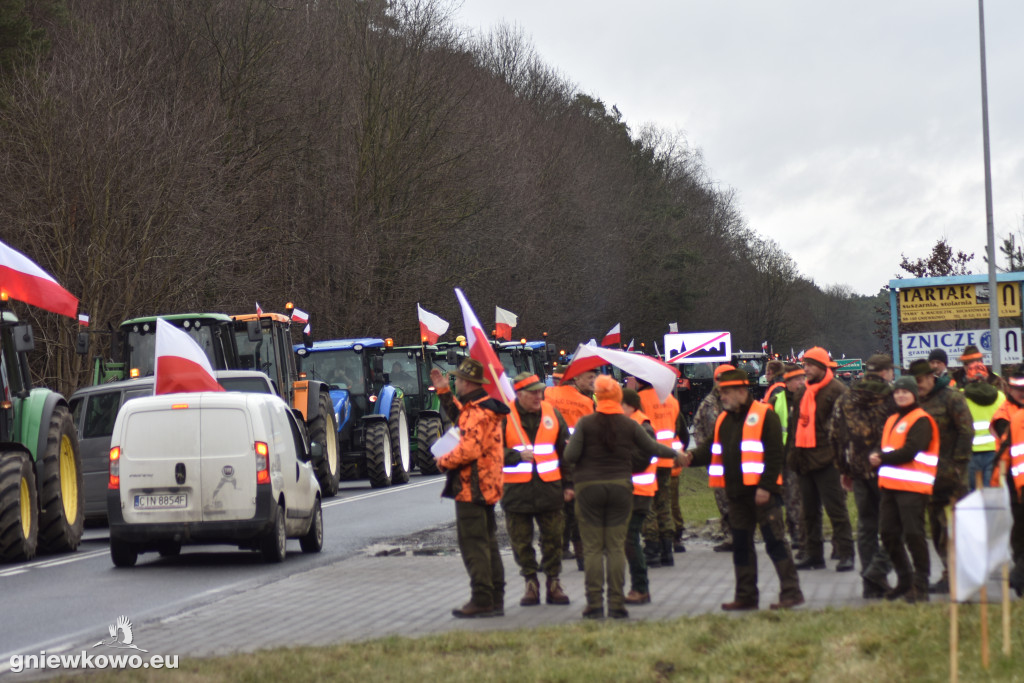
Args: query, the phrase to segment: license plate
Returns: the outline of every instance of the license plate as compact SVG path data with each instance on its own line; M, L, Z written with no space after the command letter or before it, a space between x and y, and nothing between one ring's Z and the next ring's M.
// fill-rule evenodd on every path
M188 503L187 494L165 494L161 495L136 495L134 498L134 508L141 510L168 509L181 509L186 508Z

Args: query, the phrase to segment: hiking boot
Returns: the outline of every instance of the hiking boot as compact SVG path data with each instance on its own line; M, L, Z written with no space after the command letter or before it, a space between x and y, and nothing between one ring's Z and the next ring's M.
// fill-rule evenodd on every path
M632 589L624 598L624 602L631 605L644 604L648 604L652 601L649 592L644 592L642 593Z
M800 605L804 604L805 600L802 595L795 598L781 599L779 602L770 604L770 610L787 610Z
M810 558L806 558L795 564L796 569L801 570L809 570L826 569L826 564L824 559Z
M520 606L534 606L540 604L539 585L539 581L535 575L524 578L526 584L524 594L520 601Z
M673 553L680 553L687 552L682 540L683 531L681 530L676 532L673 541Z
M843 572L852 571L855 567L855 565L853 557L845 557L840 559L836 567L836 572Z
M582 618L587 619L604 619L604 606L594 607L587 606L582 613Z
M673 544L673 540L671 536L664 536L661 541L661 549L660 558L662 566L670 567L674 566Z
M930 585L927 592L934 594L949 594L949 587L948 578L944 577L935 583Z
M616 608L618 609L609 608L608 612L608 616L613 619L624 619L628 618L629 614L627 610L623 607L624 608Z
M457 618L483 618L496 616L492 606L480 606L470 601L460 608L452 610L452 615Z
M721 604L721 609L725 611L740 611L757 610L759 605L755 602L739 601L730 602Z
M733 552L733 543L730 541L725 541L718 544L713 547L714 552Z
M561 605L566 605L570 604L570 599L562 588L558 577L548 577L546 585L546 601L548 604Z
M913 591L913 585L901 585L897 584L897 586L885 594L885 599L891 601L899 599L907 595Z
M885 597L888 589L884 589L872 582L864 580L863 584L862 595L862 599L881 599Z
M657 543L647 542L644 546L644 553L646 564L648 569L655 568L659 568L662 566L660 546L659 548Z

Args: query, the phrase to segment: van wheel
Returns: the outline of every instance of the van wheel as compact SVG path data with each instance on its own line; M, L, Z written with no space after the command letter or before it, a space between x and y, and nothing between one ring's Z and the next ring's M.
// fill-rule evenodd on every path
M394 460L392 479L393 485L406 484L409 480L409 473L412 468L408 421L404 405L404 400L397 395L392 403L388 425Z
M442 424L441 418L436 416L427 416L418 418L416 427L417 447L417 464L422 474L437 474L439 470L430 448L441 436Z
M260 550L265 562L276 563L282 562L286 556L286 543L285 510L283 504L279 504L275 509L273 524L260 541Z
M387 422L376 420L367 424L365 437L366 447L365 455L367 475L373 488L380 488L390 486L392 482L393 463L390 437Z
M138 558L138 552L135 546L128 542L112 538L110 540L110 548L111 556L114 566L120 568L127 568L135 566Z
M80 543L84 526L84 502L81 461L76 429L67 407L60 405L54 408L49 420L45 450L42 459L42 479L39 483L39 547L42 552L53 553L76 550Z
M306 553L317 553L321 551L323 544L323 530L322 507L320 498L316 498L315 504L312 518L308 532L300 538L300 546L302 551Z
M337 429L334 418L333 406L328 394L321 392L318 399L319 409L319 415L308 424L308 433L310 441L322 444L324 448L324 455L322 459L317 465L316 475L321 487L322 494L326 497L332 497L336 495L339 487L340 473L340 461Z
M30 560L36 555L38 537L38 510L36 482L32 461L29 455L20 451L0 452L0 561L8 562Z

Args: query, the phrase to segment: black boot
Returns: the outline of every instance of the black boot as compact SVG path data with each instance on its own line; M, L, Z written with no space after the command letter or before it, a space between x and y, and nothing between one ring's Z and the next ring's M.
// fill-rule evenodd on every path
M658 543L646 542L644 546L644 553L646 564L648 568L660 568L662 565L660 544Z
M672 536L664 536L661 540L661 553L660 558L662 566L670 567L674 566L673 541Z

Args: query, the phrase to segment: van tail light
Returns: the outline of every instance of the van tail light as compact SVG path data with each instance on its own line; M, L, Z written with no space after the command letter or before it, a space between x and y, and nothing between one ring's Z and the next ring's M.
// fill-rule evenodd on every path
M263 442L255 442L256 463L257 475L257 484L270 484L269 467L269 450L267 444Z
M108 490L119 490L119 481L120 483L119 470L120 446L115 446L110 449L109 456L109 467Z

